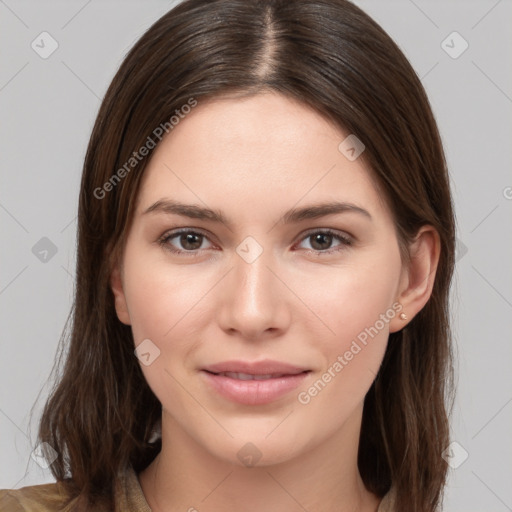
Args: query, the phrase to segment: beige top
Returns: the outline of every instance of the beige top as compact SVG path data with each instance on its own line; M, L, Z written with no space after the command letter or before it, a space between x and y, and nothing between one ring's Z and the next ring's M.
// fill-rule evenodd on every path
M73 501L65 506L66 496L61 483L52 483L25 487L13 490L0 490L0 512L71 512L73 508ZM152 512L143 493L137 475L131 467L116 484L115 494L116 498L114 512ZM382 499L377 512L395 512L393 494L392 489Z

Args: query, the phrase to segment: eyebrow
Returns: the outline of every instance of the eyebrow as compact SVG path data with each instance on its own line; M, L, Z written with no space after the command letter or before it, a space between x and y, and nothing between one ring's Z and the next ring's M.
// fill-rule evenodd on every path
M143 211L143 214L154 213L174 214L191 218L210 221L225 224L230 230L233 226L233 222L226 217L222 211L196 205L182 203L178 201L169 199L160 199ZM284 224L290 224L309 219L314 219L330 215L350 212L359 214L371 220L372 216L368 211L352 203L335 201L331 201L299 208L293 208L284 213L282 219Z

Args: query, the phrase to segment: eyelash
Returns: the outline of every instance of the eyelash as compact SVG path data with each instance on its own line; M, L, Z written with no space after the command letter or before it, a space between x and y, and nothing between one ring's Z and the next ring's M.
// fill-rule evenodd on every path
M353 241L350 237L345 236L334 230L326 228L327 229L318 229L307 232L301 239L300 242L316 234L329 235L341 242L342 243L334 248L325 250L305 249L305 250L318 256L330 254L343 250L347 247L352 246ZM158 240L159 245L175 254L181 254L187 257L198 257L200 249L189 251L176 249L170 245L169 241L183 234L190 234L199 235L204 238L208 239L207 235L198 230L194 230L189 228L185 228L180 230L166 233L160 238Z

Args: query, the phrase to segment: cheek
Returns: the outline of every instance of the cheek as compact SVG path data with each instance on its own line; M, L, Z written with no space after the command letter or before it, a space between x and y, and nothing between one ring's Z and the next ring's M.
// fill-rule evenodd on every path
M165 344L167 339L172 338L178 330L183 335L183 329L191 324L190 319L197 318L198 314L203 309L201 303L211 286L208 279L200 279L194 278L193 272L185 266L173 268L169 265L159 261L150 263L134 260L124 269L127 277L125 287L133 333L136 345L141 339L149 338L158 344Z
M322 393L325 400L336 400L341 397L345 400L357 402L363 399L378 371L386 349L389 332L389 322L397 315L396 310L392 307L395 302L398 281L400 273L400 260L397 254L387 256L385 263L362 265L352 269L345 268L336 273L330 268L323 276L316 276L315 282L304 281L301 291L305 300L323 324L322 333L315 341L316 348L321 353L324 366L321 370L319 376L322 380L311 393Z
M324 340L331 340L327 343L337 348L336 339L343 346L366 329L372 327L387 311L387 316L385 320L390 320L394 315L394 311L391 306L395 302L400 272L400 264L399 257L391 255L378 262L370 261L344 268L327 268L313 276L305 276L297 281L300 285L299 292L310 309L315 312L326 328L324 332L331 335L324 336ZM384 326L378 323L378 328L386 333L389 321L386 321Z
M167 410L182 410L189 405L186 394L180 393L180 385L189 355L197 344L197 331L206 318L204 308L206 302L204 298L211 286L207 279L195 279L185 266L172 268L167 264L157 261L148 262L149 258L135 257L127 251L132 258L125 258L125 288L134 342L136 346L143 342L150 347L151 359L148 365L141 359L141 369L148 384ZM145 342L149 339L152 343Z
M169 409L185 407L179 383L193 367L194 360L191 356L200 345L200 340L205 337L199 334L211 320L211 306L208 310L208 293L219 279L204 273L198 278L198 269L185 265L171 265L162 258L127 250L125 262L125 288L134 342L136 346L148 339L152 342L149 345L156 356L147 366L141 358L141 368L148 384L165 408Z

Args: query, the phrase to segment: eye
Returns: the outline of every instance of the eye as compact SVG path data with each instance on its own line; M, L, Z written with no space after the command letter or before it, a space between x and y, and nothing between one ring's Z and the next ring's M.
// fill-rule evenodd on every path
M304 241L310 241L310 249L306 248L307 250L315 252L320 256L324 253L330 254L344 249L348 246L351 246L353 242L350 237L329 229L319 230L308 232L303 240ZM332 243L337 240L340 243L332 249Z
M205 249L203 242L207 240L207 236L200 232L187 229L165 234L158 240L159 244L172 252L182 254L193 256L197 255L199 249ZM182 246L177 248L176 245Z
M161 246L175 254L180 254L188 256L197 256L201 250L207 249L212 247L204 247L204 242L208 240L207 236L199 231L188 229L184 229L177 231L165 233L158 241ZM331 254L352 245L353 241L350 237L329 229L317 230L308 232L301 242L310 241L310 248L304 247L308 252L312 252L320 256L324 254ZM338 245L332 246L334 241L338 241Z

